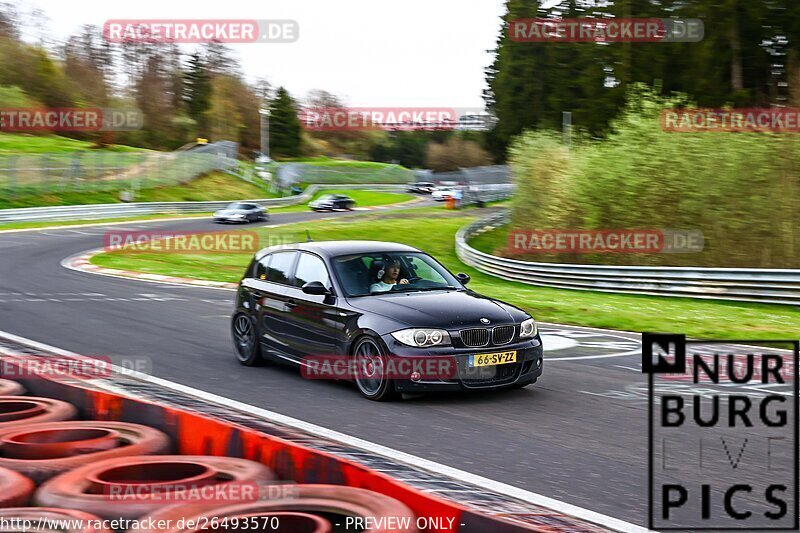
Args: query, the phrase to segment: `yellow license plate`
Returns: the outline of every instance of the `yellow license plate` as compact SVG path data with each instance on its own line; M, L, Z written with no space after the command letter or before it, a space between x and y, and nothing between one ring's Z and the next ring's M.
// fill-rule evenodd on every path
M469 355L468 367L472 368L476 367L502 365L502 364L515 363L517 360L517 351L506 352L486 354Z

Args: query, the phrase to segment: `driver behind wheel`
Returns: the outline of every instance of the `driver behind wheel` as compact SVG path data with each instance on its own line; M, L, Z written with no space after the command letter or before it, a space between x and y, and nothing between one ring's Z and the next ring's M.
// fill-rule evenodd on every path
M376 283L371 284L370 288L370 292L386 292L391 290L396 284L407 284L410 282L405 278L398 280L400 273L400 262L397 260L389 260L384 262L384 265L378 271L376 275L377 279Z

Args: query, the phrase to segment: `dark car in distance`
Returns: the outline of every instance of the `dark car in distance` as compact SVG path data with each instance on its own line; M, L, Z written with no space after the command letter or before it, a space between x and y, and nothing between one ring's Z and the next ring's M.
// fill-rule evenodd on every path
M311 210L318 211L343 210L350 210L355 207L356 203L353 199L346 195L334 194L323 195L323 196L316 200L308 203Z
M521 309L466 289L469 278L466 274L454 275L431 256L412 247L395 243L371 241L332 241L299 243L265 248L255 255L239 284L231 326L236 358L242 365L255 366L264 359L301 366L305 376L317 356L338 358L356 370L351 377L363 396L375 400L387 400L401 393L494 389L522 387L536 382L543 369L543 345L534 319ZM447 375L422 375L411 365L404 366L396 361L446 362L453 365ZM391 369L410 368L408 374L389 373ZM398 283L386 283L387 276L397 275Z
M408 187L407 192L411 193L424 194L430 194L436 189L436 185L431 182L417 182L411 183Z
M219 223L247 223L251 222L264 221L268 220L268 214L267 209L255 203L245 202L233 202L223 209L216 211L213 215L214 222Z

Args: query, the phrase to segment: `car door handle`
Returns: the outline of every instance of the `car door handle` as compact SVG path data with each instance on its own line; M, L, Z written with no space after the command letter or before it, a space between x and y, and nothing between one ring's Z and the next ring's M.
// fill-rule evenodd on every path
M292 309L296 307L297 305L296 301L292 299L289 299L285 304L288 309Z

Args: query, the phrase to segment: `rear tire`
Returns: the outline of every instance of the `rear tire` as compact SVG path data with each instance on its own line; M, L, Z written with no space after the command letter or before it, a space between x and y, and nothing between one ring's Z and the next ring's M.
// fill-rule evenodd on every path
M370 337L363 337L357 341L353 350L356 372L355 382L359 391L365 398L375 401L388 401L396 399L398 395L393 380L386 376L386 356L383 352L379 342Z
M256 366L260 365L262 361L258 336L257 337L255 324L249 314L239 312L235 315L232 321L232 334L234 346L234 352L239 363L245 366Z

